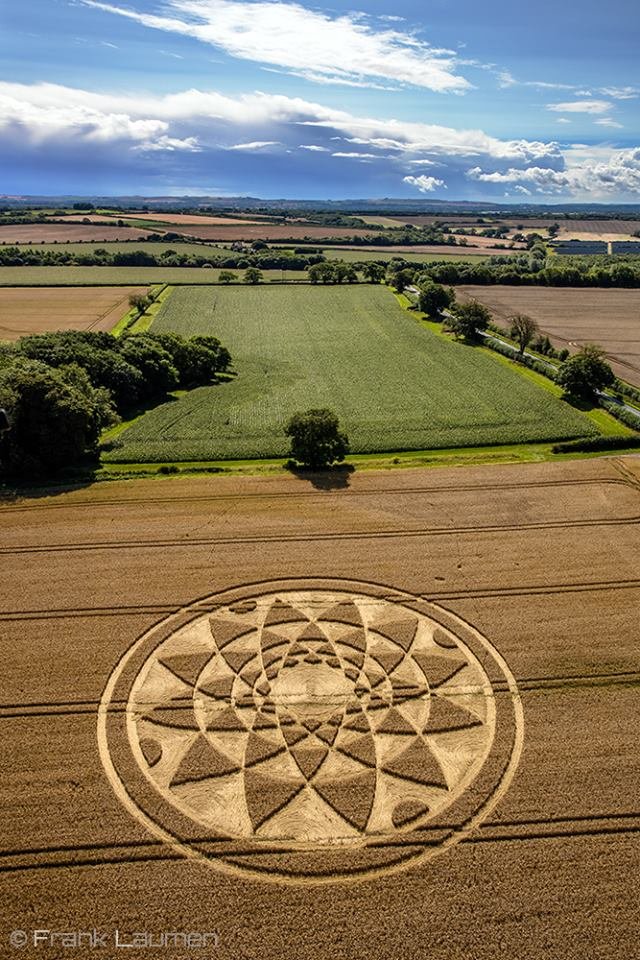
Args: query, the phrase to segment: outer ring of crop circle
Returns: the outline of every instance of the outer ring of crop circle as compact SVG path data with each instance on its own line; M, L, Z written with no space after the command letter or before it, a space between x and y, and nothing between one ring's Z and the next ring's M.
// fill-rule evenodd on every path
M524 740L524 715L516 681L503 657L483 635L461 618L433 603L398 589L375 583L339 578L304 578L254 582L202 597L155 624L133 643L119 660L107 681L98 711L98 747L105 773L120 802L150 833L186 858L194 859L218 871L242 877L290 884L351 882L391 874L438 855L467 837L490 813L508 789L518 767ZM168 637L197 618L235 603L274 592L310 590L360 593L395 603L437 622L462 640L478 657L496 693L497 718L494 747L474 782L474 796L481 792L481 802L469 805L470 791L445 810L451 822L431 827L431 840L418 829L414 841L406 834L406 847L396 860L372 867L356 854L375 849L376 839L367 838L359 849L352 849L340 861L340 851L327 850L326 860L338 865L323 872L266 867L235 862L242 856L251 858L253 852L217 849L219 841L201 837L194 832L196 824L176 812L159 794L150 797L148 781L135 761L126 731L126 714L129 692L144 662ZM167 811L180 828L174 833L164 823ZM281 857L306 853L292 849ZM323 855L314 851L315 859Z

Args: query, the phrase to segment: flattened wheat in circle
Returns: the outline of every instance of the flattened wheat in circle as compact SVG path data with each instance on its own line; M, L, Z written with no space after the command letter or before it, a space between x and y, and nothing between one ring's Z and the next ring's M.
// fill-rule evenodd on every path
M217 868L285 881L324 881L376 875L440 853L461 839L487 815L512 780L522 745L522 712L515 681L498 652L470 626L437 606L379 586L348 581L304 581L270 583L234 590L202 600L149 631L124 656L108 682L99 714L99 743L104 767L120 799L152 832L188 856L203 858Z

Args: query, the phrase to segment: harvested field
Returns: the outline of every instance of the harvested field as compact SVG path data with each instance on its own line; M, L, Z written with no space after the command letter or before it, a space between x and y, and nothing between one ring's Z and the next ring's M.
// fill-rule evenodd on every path
M486 252L490 252L494 255L502 255L505 251L506 245L512 241L502 240L492 237L485 237L478 235L470 235L468 236L451 234L458 241L465 240L472 247L476 247L484 248ZM526 244L520 243L515 245L514 249L519 250L526 250Z
M118 436L116 449L104 455L108 461L129 462L207 460L285 456L289 445L284 434L285 422L296 412L319 406L334 409L349 436L353 452L441 448L552 439L593 433L596 429L587 418L486 353L435 336L401 308L389 290L377 285L343 288L304 286L251 288L177 288L162 306L151 328L157 332L173 331L184 335L215 334L231 352L237 377L231 382L192 391L175 401L153 409Z
M153 213L139 213L135 211L126 211L126 213L120 212L116 214L89 215L90 222L103 222L109 219L122 219L142 221L161 222L171 225L236 225L253 224L257 222L251 219L202 215L171 213L160 211ZM83 215L67 215L58 218L69 222L80 221L85 219Z
M175 285L211 284L217 283L221 270L217 268L197 267L111 267L94 266L84 267L65 266L46 267L29 266L25 267L0 267L0 287L20 285L29 286L50 286L101 285L108 286L132 284L146 284L169 283ZM303 271L264 270L262 275L266 281L296 280L307 281L307 273ZM231 270L241 279L244 271L240 270Z
M629 238L640 229L640 220L574 220L572 221L557 221L560 225L559 238L564 239L574 238L584 240L614 241Z
M267 241L298 240L308 239L315 240L323 239L327 240L333 237L366 237L379 234L379 231L346 227L320 226L316 225L295 223L279 225L269 223L265 224L256 223L245 226L209 226L195 227L186 225L179 230L181 234L202 239L221 240L225 241L244 240L249 241L259 239Z
M25 335L66 329L104 331L110 331L129 309L129 295L136 293L147 294L147 287L124 287L98 288L86 287L81 289L49 288L0 288L0 340L16 340Z
M0 896L3 930L94 930L123 937L133 930L218 932L215 956L309 960L422 958L630 960L636 950L640 751L637 734L640 669L637 641L640 491L622 459L547 465L353 474L342 489L317 489L309 480L229 478L105 484L0 504L3 553L0 580L3 668ZM284 667L268 630L262 631L274 712L256 709L265 672L260 660L240 706L217 684L217 702L197 675L210 670L220 612L243 634L214 656L234 685L251 673L249 624L264 607L271 618L290 616L270 629L287 651L320 635L341 651L335 667L316 662ZM438 630L424 674L431 684L429 719L420 712L426 690L410 686L407 672L430 634L426 611ZM386 666L367 654L361 674L376 672L377 697L347 677L360 631L352 617L363 617L365 644ZM291 676L333 678L317 698L291 700ZM313 749L295 742L301 716L331 744ZM260 734L226 727L242 708L261 717ZM144 632L175 613L162 636L151 632L165 667L145 648ZM471 705L468 681L471 669L487 670L484 693ZM493 731L487 759L464 782L459 776ZM414 732L446 705L451 713L438 734ZM482 801L488 805L456 844L442 846ZM302 599L298 613L266 601L275 592ZM155 693L142 712L136 697L154 668ZM194 702L207 708L207 739L194 724ZM110 679L129 710L130 731L122 730L123 703L112 701ZM461 637L481 653L475 667L465 657ZM397 672L395 713L385 674ZM403 624L394 642L375 632ZM418 620L422 629L409 648L406 631ZM215 595L213 602L191 610L194 599ZM339 596L344 605L327 612L326 602ZM436 681L445 666L459 677ZM257 753L266 740L276 759ZM168 709L166 693L184 698ZM286 760L290 778L276 777ZM241 790L243 805L228 801ZM257 603L233 603L239 594ZM435 810L423 812L429 794Z
M509 318L518 312L528 314L537 320L543 334L547 334L558 347L569 347L573 352L586 343L597 343L604 349L617 376L640 387L640 291L631 289L558 288L548 289L537 287L493 286L462 286L457 288L462 299L477 299L491 309L497 323L507 327Z
M387 218L397 226L410 225L418 227L429 227L439 223L454 226L477 226L478 215L460 216L444 213L440 214L424 215L416 215L408 214L405 216L394 216Z
M97 241L103 241L134 240L146 238L152 231L132 227L102 226L95 224L43 224L26 225L6 225L0 226L0 244L10 245L24 243L50 243L54 241L67 242L82 241L86 242Z

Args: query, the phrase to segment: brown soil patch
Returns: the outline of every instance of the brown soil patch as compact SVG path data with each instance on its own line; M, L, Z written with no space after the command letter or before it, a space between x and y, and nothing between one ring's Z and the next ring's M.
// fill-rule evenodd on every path
M55 241L63 243L73 242L135 240L145 239L153 231L135 228L112 226L101 226L97 224L44 224L0 226L0 244L33 243L51 243Z
M147 293L147 287L74 287L0 288L0 340L16 340L25 335L66 329L106 331L111 330L129 308L129 296L134 293Z
M499 956L584 960L585 952L625 960L635 951L639 752L637 716L640 491L629 479L631 458L523 466L354 474L344 489L317 489L303 479L185 479L107 484L0 505L4 561L0 568L0 620L3 637L2 840L0 883L4 929L105 930L218 931L220 957L255 956L312 958L467 957L489 960ZM349 594L358 594L357 581L426 598L447 618L479 632L504 659L518 683L524 710L524 748L514 780L484 821L459 844L420 865L392 873L397 860L439 841L437 831L414 828L424 817L426 791L442 796L442 767L432 769L414 728L437 717L421 718L407 665L408 650L429 673L435 655L440 679L460 666L458 653L444 634L434 633L436 651L425 658L417 648L432 644L428 629L414 630L411 612L399 623L381 607L373 662L364 663L368 704L391 696L385 674L395 675L396 706L387 715L372 713L394 809L394 842L381 835L370 856L389 873L366 882L276 884L234 875L185 856L142 824L114 791L101 762L96 737L98 705L113 669L149 627L198 598L246 583L257 597L266 580L343 577ZM321 693L313 669L326 643L351 672L363 651L353 606L317 607L317 622L300 633L292 591L289 585L268 610L270 664L285 646L295 660L277 692L274 712L252 662L255 607L245 602L198 611L204 627L171 648L183 620L166 630L132 674L141 678L137 764L150 767L140 786L159 784L154 820L161 823L163 797L170 792L201 818L193 839L210 838L214 859L228 857L228 847L205 824L213 797L237 830L230 783L244 756L234 748L256 689L267 705L250 735L248 816L265 833L258 856L251 838L235 856L237 869L258 863L267 880L301 850L269 836L269 824L287 825L274 803L290 804L294 836L309 813L299 777L318 783L328 833L359 830L376 807L372 742L363 711L353 710L333 738L331 718L310 716L296 678ZM190 725L178 698L168 706L161 698L191 682L206 661L204 735ZM283 698L291 707L288 769L273 727ZM468 728L466 753L449 749L449 773L483 744L477 723ZM498 726L486 776L499 772L510 753ZM455 716L451 676L431 694ZM215 705L226 677L237 688L232 711ZM217 659L207 661L208 615L216 619ZM26 899L36 907L38 922L23 914ZM326 751L339 756L340 766L328 771ZM349 864L350 850L327 854ZM498 683L496 710L508 698ZM373 618L365 603L357 615Z
M457 289L462 300L476 299L488 306L497 322L506 328L510 317L517 313L527 314L536 319L543 334L547 334L558 347L568 347L574 352L582 345L589 342L599 344L605 350L616 375L640 387L640 290L618 289L517 287L513 286L462 286Z

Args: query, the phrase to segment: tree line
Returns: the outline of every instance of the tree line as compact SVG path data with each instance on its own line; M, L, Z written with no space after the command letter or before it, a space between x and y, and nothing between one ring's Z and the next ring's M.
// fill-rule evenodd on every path
M33 478L50 475L66 468L96 462L102 430L163 400L175 389L189 389L214 382L230 368L231 356L214 336L183 337L176 334L134 334L117 338L106 332L62 331L23 337L14 344L0 343L0 407L4 412L4 428L0 436L0 474L6 477Z

